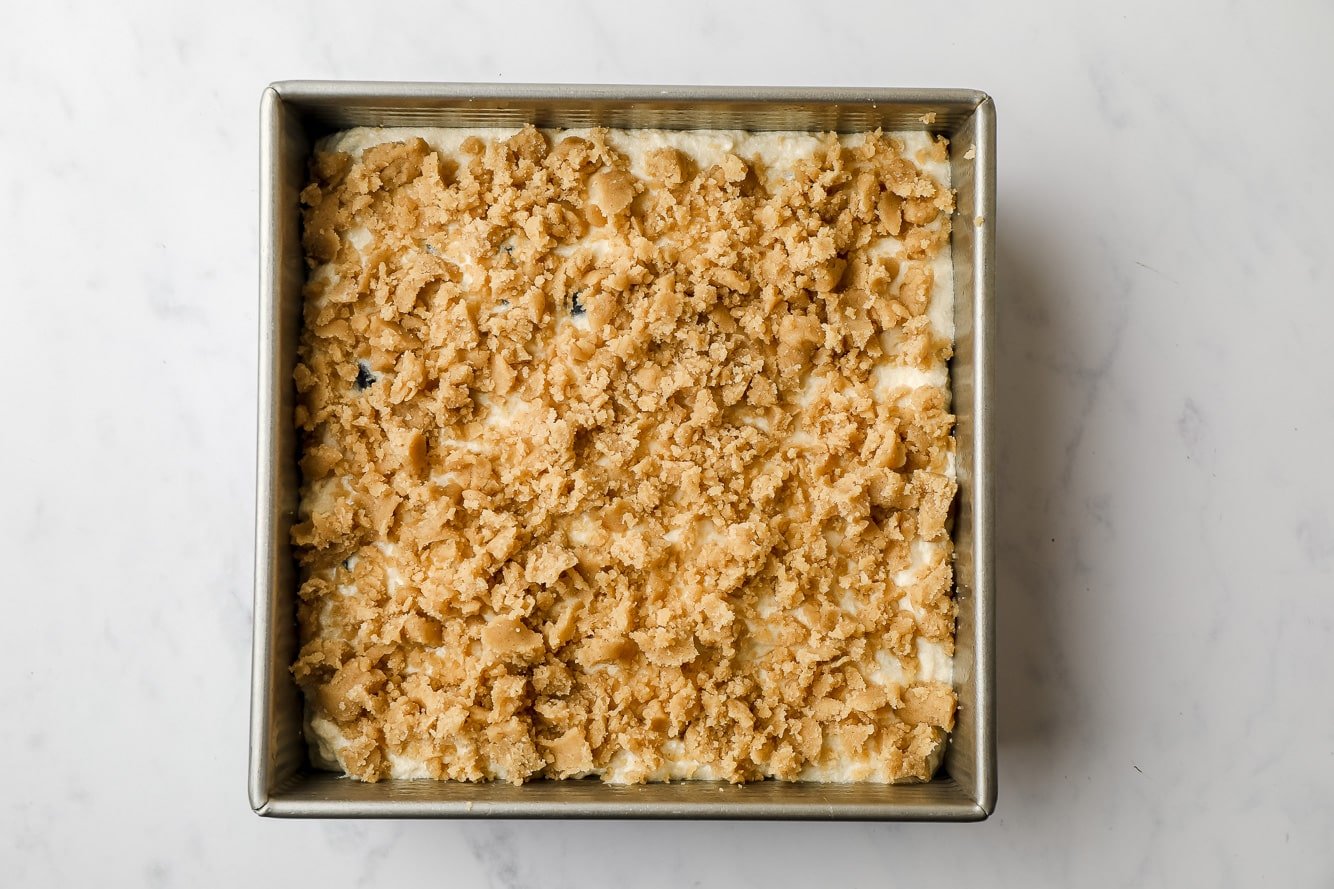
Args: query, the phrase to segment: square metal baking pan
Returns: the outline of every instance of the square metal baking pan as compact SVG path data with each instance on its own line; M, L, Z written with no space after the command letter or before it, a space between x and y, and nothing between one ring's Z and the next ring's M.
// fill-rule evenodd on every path
M687 87L326 82L275 82L263 95L261 111L260 341L255 595L249 790L251 805L261 815L287 817L478 817L901 820L976 821L990 815L996 797L991 404L995 201L995 112L991 100L981 91L941 89ZM541 127L588 127L840 131L927 129L950 137L953 186L959 191L953 238L957 343L951 369L960 489L955 522L958 617L955 681L959 702L957 721L943 765L935 780L918 785L828 785L768 781L735 787L700 781L615 788L592 780L534 782L523 786L412 781L356 782L312 767L303 735L302 697L289 672L297 647L295 591L299 582L288 539L298 500L297 442L293 426L294 372L304 274L298 200L313 143L324 134L353 126L515 126L528 122Z

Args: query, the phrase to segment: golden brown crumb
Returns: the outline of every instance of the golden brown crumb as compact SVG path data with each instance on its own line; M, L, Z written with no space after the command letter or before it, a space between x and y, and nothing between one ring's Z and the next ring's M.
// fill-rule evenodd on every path
M432 778L459 780L561 778L624 769L630 781L652 778L669 742L728 781L799 777L853 751L882 756L893 779L924 779L954 715L955 693L944 683L897 685L880 677L886 660L915 675L918 639L954 646L950 534L952 426L945 389L884 389L875 372L888 364L939 370L951 353L926 317L935 284L930 262L948 243L954 196L878 131L852 149L831 135L786 178L769 179L761 165L732 154L706 169L675 148L650 152L642 181L601 130L558 139L528 127L506 140L469 139L448 158L420 139L371 146L359 156L317 153L303 198L309 276L296 382L303 482L300 517L292 532L303 574L299 609L302 649L293 669L315 712L338 727L340 766L362 781L389 777L396 756L424 762ZM930 565L912 572L914 546L931 548ZM894 237L897 253L872 255L867 246ZM596 254L583 241L592 230L606 247Z

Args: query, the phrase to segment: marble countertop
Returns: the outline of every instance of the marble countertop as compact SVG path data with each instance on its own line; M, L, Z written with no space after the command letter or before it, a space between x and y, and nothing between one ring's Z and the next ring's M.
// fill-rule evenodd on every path
M1334 276L1330 266L1334 71L1334 9L1315 3L1156 4L954 3L935 11L878 4L574 4L423 3L372 12L367 3L80 3L15 5L0 32L0 256L4 256L5 410L0 422L2 597L0 857L7 885L310 885L623 886L937 885L942 873L962 885L1334 885L1334 479L1324 466L1334 444ZM966 86L992 93L999 119L999 806L981 825L276 822L255 817L245 801L255 417L258 100L267 81L296 78Z

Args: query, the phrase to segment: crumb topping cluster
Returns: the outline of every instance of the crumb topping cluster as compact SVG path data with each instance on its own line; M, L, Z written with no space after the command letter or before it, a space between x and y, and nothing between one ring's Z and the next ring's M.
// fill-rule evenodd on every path
M303 572L299 612L302 649L293 669L315 717L337 727L337 761L349 775L375 782L411 760L436 779L521 781L595 774L631 782L693 776L733 781L820 776L846 757L875 760L882 780L923 779L954 718L955 697L948 683L916 680L921 642L954 649L949 511L955 494L948 392L940 385L891 386L886 367L941 372L952 346L930 323L934 259L948 244L954 197L891 137L874 132L852 144L831 134L782 175L733 154L705 168L674 147L649 152L638 175L601 129L575 137L527 128L506 139L469 138L448 154L415 137L350 154L317 152L302 200L309 276L296 381L303 481L299 520L291 532Z

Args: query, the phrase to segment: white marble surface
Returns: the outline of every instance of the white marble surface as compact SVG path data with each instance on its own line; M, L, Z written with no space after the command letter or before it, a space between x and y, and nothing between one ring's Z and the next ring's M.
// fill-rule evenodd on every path
M1334 482L1328 468L1334 437L1334 274L1330 271L1333 12L1326 3L1116 4L1082 15L1067 3L836 4L582 4L557 15L546 4L424 3L392 12L334 3L244 3L33 3L9 5L0 32L0 246L4 337L0 615L0 862L4 885L278 885L641 886L938 885L942 874L965 885L1334 885ZM257 110L267 81L293 77L963 86L987 89L998 101L1000 176L1000 799L996 816L981 826L586 823L285 823L257 819L245 802L255 373Z

